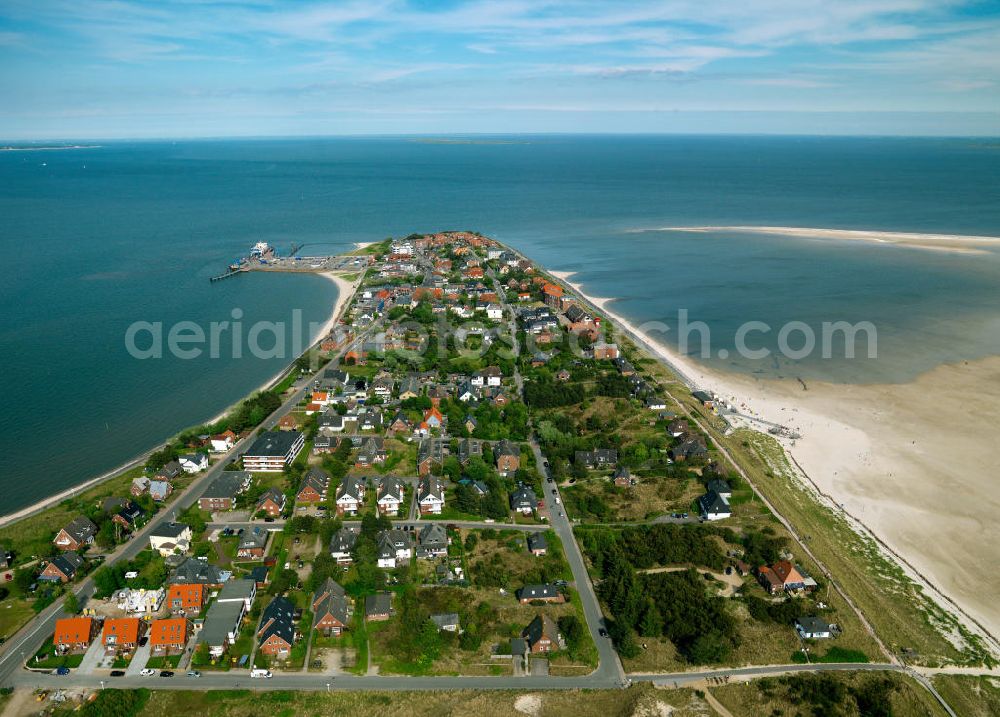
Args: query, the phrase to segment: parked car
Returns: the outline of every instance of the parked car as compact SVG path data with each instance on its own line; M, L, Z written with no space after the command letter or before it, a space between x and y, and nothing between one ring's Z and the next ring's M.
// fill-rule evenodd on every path
M187 672L187 676L197 678L201 677L201 672L196 670L192 670Z
M272 674L269 670L260 668L256 668L250 671L250 678L259 678L268 679L272 677Z
M604 628L600 628L599 631L599 635L604 638L606 638L609 636L608 631Z
M143 668L140 672L141 677L142 676L151 676L157 673L155 670L150 668Z
M160 678L161 677L170 677L174 676L174 671L164 670L159 673Z
M55 674L58 675L68 675L70 674L70 670L68 668L64 667L60 667L55 670Z
M125 676L125 671L121 670L114 670L110 672L110 676L113 677L121 677Z

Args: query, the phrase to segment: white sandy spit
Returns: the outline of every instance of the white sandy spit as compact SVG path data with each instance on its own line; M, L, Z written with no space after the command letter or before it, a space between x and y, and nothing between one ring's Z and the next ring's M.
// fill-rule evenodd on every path
M969 235L961 235L897 232L873 230L855 230L797 227L755 226L694 226L692 227L668 227L634 230L633 233L668 231L698 233L722 232L762 234L812 239L859 241L932 251L973 254L987 253L982 247L1000 248L1000 237Z

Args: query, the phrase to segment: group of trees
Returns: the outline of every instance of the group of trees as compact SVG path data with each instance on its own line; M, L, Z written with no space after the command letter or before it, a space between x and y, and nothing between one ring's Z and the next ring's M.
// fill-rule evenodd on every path
M891 697L898 688L894 681L884 676L874 676L862 678L855 684L847 684L831 675L820 673L811 675L800 675L777 678L766 678L757 682L757 688L766 698L789 702L793 707L805 709L804 714L827 717L846 717L850 715L862 715L866 717L891 717L894 713Z
M558 382L551 379L539 379L524 383L524 400L530 406L536 408L554 408L577 404L584 400L586 393L584 386L580 383L568 382Z
M605 558L605 577L598 592L608 605L614 619L608 627L617 648L624 657L635 657L640 651L637 637L666 637L674 644L680 655L694 665L723 661L740 640L736 622L725 609L723 598L709 595L703 578L694 569L678 572L637 575L622 549L616 546Z

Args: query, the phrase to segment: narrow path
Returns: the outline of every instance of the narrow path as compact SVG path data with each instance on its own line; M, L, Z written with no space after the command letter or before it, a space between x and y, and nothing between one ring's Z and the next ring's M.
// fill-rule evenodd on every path
M706 701L712 709L722 717L735 717L732 713L714 697L708 689L705 689L704 692Z

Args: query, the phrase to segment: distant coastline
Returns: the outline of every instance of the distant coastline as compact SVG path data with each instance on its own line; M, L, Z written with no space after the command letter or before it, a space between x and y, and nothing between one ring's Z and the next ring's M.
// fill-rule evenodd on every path
M20 151L49 151L66 150L89 149L101 148L103 145L58 145L36 146L20 146L9 145L5 146L0 146L0 151L7 151L11 152Z

